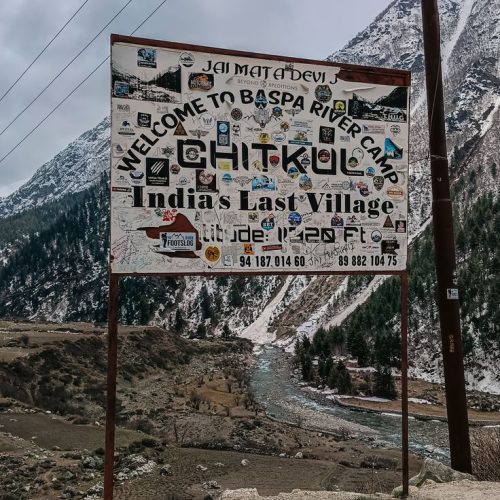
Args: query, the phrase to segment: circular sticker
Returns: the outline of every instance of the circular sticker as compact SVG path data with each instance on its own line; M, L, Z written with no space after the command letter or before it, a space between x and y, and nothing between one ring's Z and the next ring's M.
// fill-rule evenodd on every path
M358 166L359 164L359 163L358 159L352 156L348 160L348 164L349 168L354 168Z
M310 165L311 161L306 153L301 160L301 162L302 166L306 167Z
M187 159L191 161L194 161L198 159L199 155L199 153L197 149L193 147L189 147L191 148L187 148L185 154Z
M318 157L319 161L323 163L327 163L331 159L331 155L329 151L325 149L323 149L318 152Z
M332 92L329 86L327 85L318 85L315 90L315 94L317 101L324 103L328 102L332 97Z
M271 155L269 158L269 161L272 167L276 167L278 166L280 161L280 157L275 155Z
M226 184L230 184L232 181L233 180L231 174L228 173L224 173L222 177L222 181Z
M283 122L280 124L280 128L283 132L287 132L289 130L290 126L288 122Z
M200 172L198 178L201 183L205 185L209 185L212 182L214 175L204 170L203 170L201 171Z
M142 184L143 178L144 178L144 174L143 172L133 171L129 173L129 174L131 181L132 184L138 185Z
M188 52L184 52L183 54L182 52L179 58L179 62L182 66L186 67L190 67L194 65L195 60L193 55L192 54Z
M221 253L219 248L215 246L210 246L206 248L205 252L205 256L208 261L213 262L217 262L220 258Z
M299 175L300 173L297 167L295 166L293 166L289 168L287 172L288 176L292 179L296 179Z
M282 132L273 132L272 134L272 138L274 142L280 143L285 141L286 139L286 134Z
M364 157L364 153L362 149L358 147L356 148L354 148L352 152L352 157L356 158L359 162Z
M228 130L228 124L225 122L219 122L218 125L218 131L222 133L226 133Z
M288 216L288 220L289 224L293 226L297 226L301 224L302 220L302 217L300 213L293 211L295 212L290 212L290 214Z
M215 119L210 113L206 112L200 116L200 124L203 129L208 130L214 127L215 123Z
M312 180L305 174L301 176L299 180L299 187L305 191L312 189L313 185L312 184Z
M369 191L368 186L366 183L361 182L357 184L357 186L361 195L361 196L365 197L369 195Z
M394 186L388 187L386 191L387 196L388 196L393 199L399 201L404 200L405 196L405 192L403 188L400 186L396 185Z
M366 168L366 175L369 177L374 177L376 171L374 167L371 166Z
M269 142L270 138L270 134L266 132L262 132L258 134L258 138L259 142L263 144L267 144Z
M371 238L373 242L377 243L381 241L382 237L382 235L380 231L376 230L371 233Z
M240 108L233 108L231 112L231 118L236 121L242 120L243 114Z
M275 226L274 216L273 214L269 214L268 216L261 221L261 227L265 230L272 230Z
M277 106L272 108L272 116L276 118L278 118L282 116L282 111L281 107Z
M178 174L180 171L180 166L177 164L172 164L170 168L170 172L174 174Z

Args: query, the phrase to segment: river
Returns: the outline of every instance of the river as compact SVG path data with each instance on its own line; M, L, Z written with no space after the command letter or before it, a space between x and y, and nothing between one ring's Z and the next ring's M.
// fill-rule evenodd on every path
M364 438L374 439L374 443L384 446L401 447L401 417L397 415L382 414L352 410L337 405L323 398L319 398L309 391L301 387L292 377L288 356L279 348L266 346L257 356L255 367L252 373L251 384L256 400L268 415L278 420L299 424L304 427L320 431L338 432L339 428L346 433ZM449 457L448 431L447 424L436 420L419 420L409 417L409 437L410 451L442 460L448 461Z

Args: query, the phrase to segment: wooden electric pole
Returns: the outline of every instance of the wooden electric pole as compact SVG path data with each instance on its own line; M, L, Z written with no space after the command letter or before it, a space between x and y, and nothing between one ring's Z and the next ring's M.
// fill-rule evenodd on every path
M422 0L422 16L426 77L431 169L433 226L436 261L436 270L438 286L437 294L441 333L449 434L451 461L452 468L464 472L471 472L471 457L463 362L463 355L460 322L452 210L446 142L441 61L439 17L437 0Z

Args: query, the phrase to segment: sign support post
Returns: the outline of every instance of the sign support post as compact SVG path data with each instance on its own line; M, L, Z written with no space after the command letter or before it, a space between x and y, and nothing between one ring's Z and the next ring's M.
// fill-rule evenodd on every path
M109 277L108 327L107 379L107 401L105 435L105 453L104 476L104 500L112 500L113 496L113 472L115 440L116 414L116 390L117 368L117 349L118 315L119 281L119 275L110 272Z
M452 205L450 191L449 175L446 140L440 44L439 14L436 0L422 0L422 9L429 131L429 145L431 170L433 227L436 260L437 292L441 334L451 461L452 468L467 473L471 473L471 456L464 372L456 266Z
M404 271L401 275L401 394L402 416L402 475L403 497L407 497L409 493L409 449L408 436L408 273Z

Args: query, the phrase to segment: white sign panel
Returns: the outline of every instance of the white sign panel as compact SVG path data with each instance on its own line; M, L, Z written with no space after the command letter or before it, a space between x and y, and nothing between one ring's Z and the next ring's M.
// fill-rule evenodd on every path
M114 36L112 42L111 264L113 273L207 274L212 273L293 273L395 271L406 269L407 250L409 73L404 72L259 56L171 44Z

